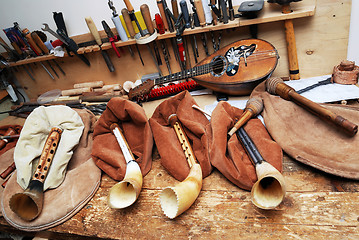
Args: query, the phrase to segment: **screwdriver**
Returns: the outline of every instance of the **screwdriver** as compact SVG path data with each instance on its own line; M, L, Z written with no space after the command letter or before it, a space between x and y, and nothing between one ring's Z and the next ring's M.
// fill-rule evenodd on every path
M100 37L99 33L96 26L93 21L91 17L86 17L85 20L91 33L95 39L96 43L99 45L101 52L102 55L105 61L110 72L114 72L115 70L114 66L107 52L108 51L102 50L101 44L102 46L102 41Z

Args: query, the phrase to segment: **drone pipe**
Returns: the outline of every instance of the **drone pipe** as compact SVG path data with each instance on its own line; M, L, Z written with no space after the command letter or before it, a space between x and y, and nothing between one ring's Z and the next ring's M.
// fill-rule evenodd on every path
M275 77L267 80L266 85L267 91L272 94L277 94L282 98L286 100L292 101L298 105L324 119L332 123L339 128L349 135L354 136L358 130L358 126L341 116L336 114L328 109L327 109L316 103L304 97L297 93L294 89L283 82L281 78Z

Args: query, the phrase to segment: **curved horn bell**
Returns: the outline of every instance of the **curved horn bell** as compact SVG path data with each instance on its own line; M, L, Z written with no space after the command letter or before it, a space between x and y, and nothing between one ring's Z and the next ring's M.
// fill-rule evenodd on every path
M188 209L194 203L198 196L202 187L202 170L200 166L196 161L195 156L183 129L180 124L176 115L172 114L168 119L170 124L174 129L179 140L181 145L190 168L190 172L186 179L178 184L174 187L168 187L163 190L160 195L160 199L161 207L166 216L172 219L178 216Z
M269 163L265 161L254 144L245 130L241 127L236 133L238 137L255 167L258 180L253 186L251 192L251 199L253 204L260 208L265 209L272 209L278 206L283 200L286 192L285 187L285 182L283 177L281 173Z
M108 197L108 205L112 208L116 209L120 209L125 208L133 204L137 199L142 189L143 177L141 170L138 164L134 159L134 157L124 137L117 124L112 124L111 128L119 144L127 164L126 167L126 172L123 180L117 183L110 189Z
M23 193L19 193L15 194L10 198L9 203L11 210L21 218L27 221L33 220L40 215L43 207L43 186L52 161L58 145L62 133L62 129L55 127L51 129L51 130L45 143L44 148L41 154L39 162L35 172L27 188Z
M272 209L278 206L283 200L286 192L284 179L281 173L269 163L265 161L255 166L258 180L253 186L251 192L251 199L253 204L260 208L265 209Z

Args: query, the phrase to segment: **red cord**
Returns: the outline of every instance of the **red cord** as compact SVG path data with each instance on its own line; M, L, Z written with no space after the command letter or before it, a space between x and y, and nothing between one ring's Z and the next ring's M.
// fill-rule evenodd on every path
M158 98L164 96L172 95L183 91L186 90L192 90L198 88L200 85L196 82L194 80L190 80L188 81L179 83L153 89L152 89L150 93L144 96L144 99L150 100L148 99Z

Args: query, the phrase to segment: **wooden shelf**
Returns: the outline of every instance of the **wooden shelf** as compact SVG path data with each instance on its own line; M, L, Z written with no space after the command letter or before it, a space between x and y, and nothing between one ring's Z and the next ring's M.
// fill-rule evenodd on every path
M288 14L283 14L281 11L281 6L277 4L273 4L265 2L263 9L259 14L257 18L251 19L247 19L240 17L226 24L220 22L216 26L211 25L203 27L197 27L193 29L185 29L182 35L188 35L234 28L256 24L266 23L290 19L294 19L312 16L315 14L316 6L316 0L307 1L309 0L291 4L292 13ZM59 58L52 55L47 55L39 57L26 59L10 63L10 67L15 66L54 59ZM71 37L77 44L91 41L94 39L91 33L87 33L80 35ZM92 45L94 46L83 47L78 50L79 54L89 53L99 51L100 47L97 45ZM127 42L119 41L115 43L116 47L120 47L137 44L134 39L129 39ZM176 37L176 32L168 32L168 31L161 35L159 34L157 39L164 39ZM111 43L107 42L102 44L102 50L112 49ZM104 30L99 31L101 39L108 38ZM113 27L112 32L117 33L116 29ZM239 6L234 6L236 12ZM68 56L66 53L64 57Z

